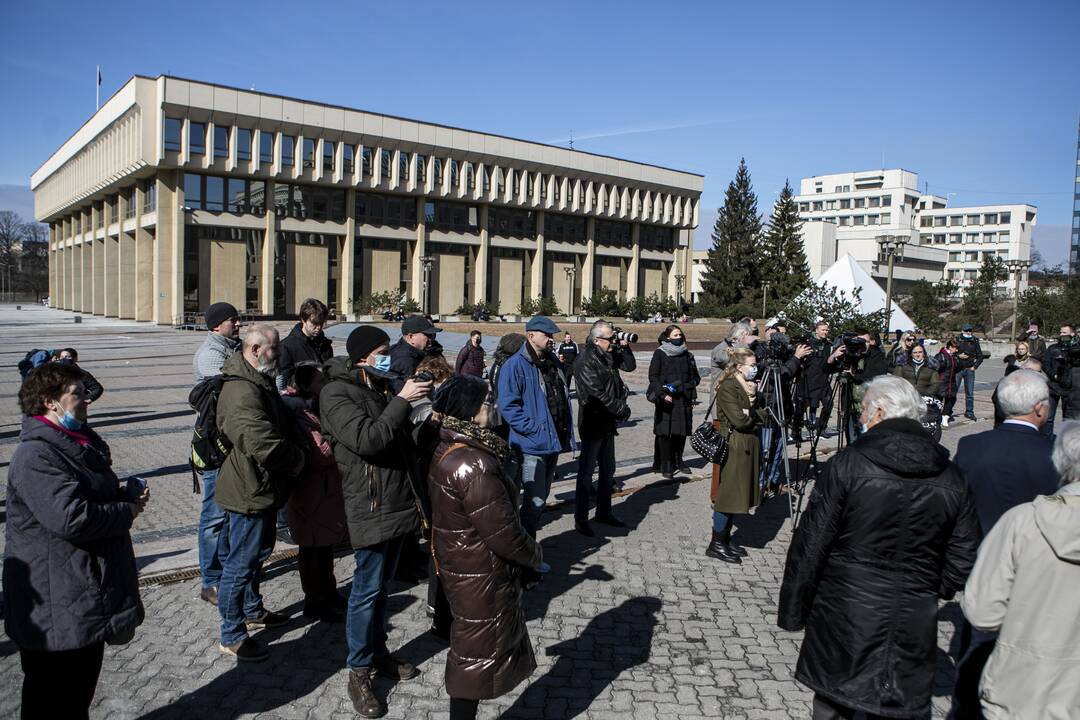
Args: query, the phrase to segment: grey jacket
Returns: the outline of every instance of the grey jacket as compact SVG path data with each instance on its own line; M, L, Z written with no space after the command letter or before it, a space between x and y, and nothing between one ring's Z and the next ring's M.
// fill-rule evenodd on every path
M112 469L108 446L90 428L83 431L92 443L85 447L63 431L36 418L24 417L19 444L12 457L7 484L6 543L3 570L6 632L20 648L38 651L74 650L131 632L145 619L137 584L137 570L129 532L135 512Z
M240 348L241 344L240 340L234 340L211 331L194 355L193 364L194 381L196 385L206 378L221 374L224 362Z

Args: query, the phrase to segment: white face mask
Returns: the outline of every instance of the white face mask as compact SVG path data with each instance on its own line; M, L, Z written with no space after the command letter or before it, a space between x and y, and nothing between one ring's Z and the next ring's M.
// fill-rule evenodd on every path
M750 366L746 366L743 371L743 375L746 380L751 381L756 378L758 369L756 365L752 365Z

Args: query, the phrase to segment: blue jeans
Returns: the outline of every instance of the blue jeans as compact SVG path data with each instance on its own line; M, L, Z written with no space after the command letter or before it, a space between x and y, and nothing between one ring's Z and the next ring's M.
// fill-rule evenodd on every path
M224 557L218 597L218 608L222 619L221 628L221 642L225 645L232 645L245 639L248 635L244 620L257 617L264 612L263 600L258 588L263 574L262 565L272 553L275 542L275 510L268 510L254 514L243 514L226 511L226 531L228 535L229 551Z
M520 484L523 490L522 504L520 512L522 525L528 534L535 538L539 524L555 475L558 458L557 453L539 456L524 454L520 462Z
M713 522L712 520L713 531L717 533L721 533L728 529L732 524L735 516L719 512L720 511L713 511Z
M224 530L226 514L216 503L214 496L219 469L205 470L202 475L202 485L203 497L198 526L198 553L202 587L207 588L215 588L219 586L222 573L222 560L229 552L228 534Z
M760 439L762 459L759 482L763 491L772 486L780 485L783 454L782 434L785 429L768 426L763 426L760 431L761 435Z
M393 580L405 536L401 536L381 543L354 551L355 567L346 616L347 666L351 669L371 667L376 658L387 656L386 607L389 583Z
M959 396L959 391L962 383L965 393L965 415L974 416L974 396L975 370L971 367L958 372L956 376L956 395Z
M588 523L592 474L599 464L599 472L596 505L596 516L603 517L611 514L611 501L615 469L614 434L598 439L581 440L575 495L575 521L579 523Z

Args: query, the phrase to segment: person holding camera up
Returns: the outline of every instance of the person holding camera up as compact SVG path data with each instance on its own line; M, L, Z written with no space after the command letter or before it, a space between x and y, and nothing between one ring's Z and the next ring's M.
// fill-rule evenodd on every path
M1053 435L1053 424L1057 406L1060 401L1063 419L1080 419L1080 342L1077 338L1075 324L1066 323L1061 326L1058 342L1048 348L1044 354L1045 361L1044 367L1051 380L1051 406L1048 432Z
M811 431L811 436L822 428L818 428L818 410L828 395L829 381L826 364L832 349L832 344L829 338L830 325L822 320L815 324L813 333L808 342L811 352L803 360L802 372L797 381L796 390L796 399L799 404L797 419L806 418L806 427ZM800 439L801 429L797 423L791 429L796 438Z
M826 363L829 373L841 372L842 376L841 381L848 384L848 391L841 394L841 412L844 417L844 426L848 442L852 442L862 433L858 418L861 407L862 389L865 384L874 378L889 373L887 357L879 346L877 334L863 328L859 328L852 331L843 333Z
M755 354L759 368L760 393L766 413L766 419L760 429L761 450L763 454L760 481L763 495L779 492L783 459L784 436L787 420L794 413L790 400L792 384L802 369L802 361L812 353L812 347L802 342L793 349L786 333L786 322L781 318L766 327L764 340L755 341L751 346Z
M696 388L701 379L693 355L688 352L683 331L676 325L669 325L659 336L659 346L654 352L649 368L649 385L646 393L647 399L655 405L654 424L654 456L653 471L659 471L664 478L671 479L676 472L691 473L683 462L683 453L687 436L693 431L692 414L697 395Z
M956 380L958 396L961 384L965 393L965 417L973 421L977 421L974 411L974 394L975 372L983 361L983 354L979 343L973 334L973 326L970 322L962 326L962 332L957 341L958 348L957 359L958 370Z
M636 361L629 344L637 340L636 334L621 332L606 320L598 320L591 326L588 339L574 366L574 375L577 386L579 409L579 431L581 445L575 495L575 526L578 532L588 537L595 536L588 518L592 473L599 463L599 471L595 520L600 523L616 527L625 527L625 523L612 515L611 504L615 466L614 440L618 423L627 419L631 412L627 403L628 390L620 375L620 371L631 372L636 369Z

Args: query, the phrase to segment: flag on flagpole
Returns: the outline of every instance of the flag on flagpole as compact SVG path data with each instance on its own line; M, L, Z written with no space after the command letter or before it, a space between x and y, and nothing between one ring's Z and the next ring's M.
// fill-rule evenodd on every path
M100 108L100 90L102 82L102 76L99 64L96 68L96 110Z

